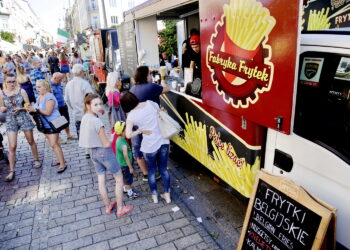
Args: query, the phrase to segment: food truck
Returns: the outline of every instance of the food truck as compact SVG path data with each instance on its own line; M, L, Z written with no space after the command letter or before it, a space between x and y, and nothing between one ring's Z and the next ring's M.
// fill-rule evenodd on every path
M211 171L222 181L236 190L239 196L250 198L256 174L259 169L287 177L304 187L317 197L337 208L336 240L339 246L350 248L350 184L348 180L350 173L350 34L347 30L350 25L350 4L346 1L317 0L291 1L251 0L227 0L207 1L181 0L177 1L163 0L151 0L124 13L125 22L133 23L139 64L159 65L159 51L157 41L157 21L165 19L177 20L178 55L181 59L182 42L187 39L192 28L197 28L200 32L201 79L190 79L185 71L182 78L172 78L169 82L172 91L161 98L161 105L165 107L170 115L182 125L183 131L172 139L174 143ZM193 90L186 91L188 83Z

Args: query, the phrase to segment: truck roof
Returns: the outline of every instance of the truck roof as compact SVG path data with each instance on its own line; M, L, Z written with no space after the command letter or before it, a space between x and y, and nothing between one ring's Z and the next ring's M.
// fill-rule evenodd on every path
M125 22L130 21L135 19L139 19L151 16L153 15L162 16L169 18L178 18L181 14L193 11L193 9L198 9L198 0L183 0L179 1L167 0L149 0L123 13ZM188 6L184 9L183 6ZM193 8L191 7L193 4Z

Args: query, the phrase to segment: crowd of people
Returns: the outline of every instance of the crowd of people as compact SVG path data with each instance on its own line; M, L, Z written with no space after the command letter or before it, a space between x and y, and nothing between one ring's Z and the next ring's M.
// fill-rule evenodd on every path
M85 148L86 158L91 158L98 178L98 187L101 198L105 206L106 214L111 214L115 206L117 216L121 216L132 211L133 207L122 203L123 192L131 199L139 198L140 192L133 188L133 183L135 175L134 158L143 175L143 181L148 181L152 199L154 203L158 203L158 193L156 180L161 177L165 192L160 195L167 203L171 203L170 192L170 176L167 169L167 162L169 151L169 140L162 137L157 122L160 100L160 95L170 90L163 79L160 85L152 82L152 76L147 66L141 66L137 68L134 76L135 84L129 91L120 92L122 84L120 75L116 72L109 73L107 77L106 97L108 101L106 107L102 100L85 77L84 68L77 52L73 51L70 56L65 49L61 51L53 51L45 53L34 52L17 54L10 56L0 55L0 114L4 114L6 118L5 122L9 156L9 172L6 178L9 182L14 180L16 171L16 150L18 133L22 130L33 154L33 168L39 168L43 166L39 159L37 146L33 136L34 127L44 135L57 159L52 165L57 167L57 173L63 173L67 168L61 144L65 142L60 135L64 129L67 140L79 140L79 147ZM115 181L115 203L108 198L106 186L106 172L112 173ZM105 125L101 119L107 107L111 137L109 137ZM69 124L74 118L76 137L71 134ZM72 120L68 114L73 114Z

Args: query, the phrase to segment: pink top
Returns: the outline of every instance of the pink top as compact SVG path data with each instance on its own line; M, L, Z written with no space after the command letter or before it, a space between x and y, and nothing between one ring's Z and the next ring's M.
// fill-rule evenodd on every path
M63 66L64 65L69 65L68 62L69 61L62 61L59 63Z
M115 92L114 90L114 99L112 100L112 92L110 92L107 94L108 104L110 106L112 106L112 101L113 101L114 106L117 107L120 105L120 92L116 90Z

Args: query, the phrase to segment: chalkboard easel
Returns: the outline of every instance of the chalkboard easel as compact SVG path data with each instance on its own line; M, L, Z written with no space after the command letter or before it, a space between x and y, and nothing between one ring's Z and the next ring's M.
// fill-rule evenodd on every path
M319 200L315 197L307 192L304 188L283 177L279 177L260 170L257 175L252 194L247 211L238 247L238 249L252 249L256 250L263 249L271 250L286 249L335 249L335 225L336 217L334 208Z

